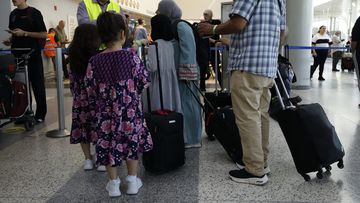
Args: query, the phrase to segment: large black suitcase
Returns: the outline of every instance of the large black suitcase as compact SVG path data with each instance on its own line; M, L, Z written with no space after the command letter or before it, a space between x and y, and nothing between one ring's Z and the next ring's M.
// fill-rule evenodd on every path
M148 107L151 112L145 114L145 118L150 132L152 137L153 143L153 148L151 151L143 153L143 164L145 169L150 172L156 174L162 174L170 171L180 167L180 166L184 165L185 161L184 134L183 136L183 115L177 112L169 110L164 110L163 105L162 91L162 87L157 43L155 42L153 43L156 49L157 65L159 77L160 99L161 109L159 110L151 111L150 94L148 94ZM144 59L145 58L146 54L143 54Z
M223 107L232 106L231 97L230 93L224 92L217 92L219 93L213 92L206 92L204 96L207 100L208 101L204 103L205 121L205 131L210 141L215 139L213 125L214 127L214 121L213 117L216 109L223 108Z
M355 68L353 60L352 55L351 53L344 53L341 60L341 69L343 72L346 68L349 71L354 71L354 67Z
M213 132L216 138L220 143L223 147L232 160L236 163L242 163L242 155L243 157L241 142L239 134L239 131L235 121L235 116L232 109L229 107L225 107L219 109L215 111L213 121Z
M172 111L158 110L160 111L154 111L150 113L145 114L146 121L152 137L153 143L153 150L143 153L143 164L145 169L150 172L156 174L162 174L170 171L180 167L185 164L184 136L183 138L183 114Z
M320 104L316 103L294 106L285 106L282 100L280 100L283 110L278 112L277 115L278 122L290 149L297 171L303 176L306 181L310 181L310 176L306 173L318 171L317 176L320 180L323 176L323 172L322 168L325 167L327 171L331 170L331 164L338 162L338 167L343 169L343 158L345 154L343 147L337 135L334 127L327 118L326 114ZM282 97L276 84L274 85L279 98ZM285 92L286 99L289 99L287 92ZM278 73L279 78L281 78Z
M216 109L219 109L225 107L232 107L231 94L230 92L222 92L218 91L217 76L218 78L218 56L219 55L215 54L215 92L206 92L204 96L203 96L207 101L204 106L205 118L205 131L210 141L215 139L213 126L214 126L213 121L213 117ZM216 44L215 49L222 50L224 49Z
M230 97L214 97L217 98L224 98L224 102L222 107L215 108L210 100L204 95L196 84L194 85L197 89L204 99L205 105L204 105L197 99L196 99L205 112L207 112L206 107L210 112L209 117L207 121L208 129L211 129L211 135L217 138L220 143L223 147L232 160L236 163L242 163L242 148L238 129L235 120L235 116L231 107L231 106L226 105L226 99ZM197 98L195 93L188 87L191 93Z

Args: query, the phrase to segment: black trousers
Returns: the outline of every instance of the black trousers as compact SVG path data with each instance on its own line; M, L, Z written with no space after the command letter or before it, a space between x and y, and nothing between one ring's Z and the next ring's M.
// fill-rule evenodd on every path
M317 55L318 56L314 57L314 63L312 67L311 65L311 78L319 65L319 78L323 77L323 75L324 65L328 55L328 50L316 50Z
M38 119L44 119L46 115L47 111L46 97L46 93L44 81L44 75L42 58L40 53L34 53L36 54L32 54L28 62L28 72L30 84L32 88L34 95L36 103L36 109L35 118Z
M69 74L67 68L67 62L68 62L65 58L65 54L62 54L62 62L63 68L62 66L63 73L63 77L67 79L69 78Z

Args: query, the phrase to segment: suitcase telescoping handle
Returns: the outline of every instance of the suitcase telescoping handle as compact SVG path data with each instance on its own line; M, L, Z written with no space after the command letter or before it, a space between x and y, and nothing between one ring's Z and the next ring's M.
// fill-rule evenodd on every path
M214 53L215 61L215 68L214 66L215 72L215 94L216 96L219 94L218 85L219 69L218 64L219 59L222 65L222 73L225 74L225 69L223 66L223 60L218 58L218 55L219 51L223 53L224 53L224 51L228 50L226 46L216 43L215 42L215 46L214 50L215 54ZM228 87L230 87L230 75L231 77L230 73L231 73L226 67L226 72L228 75ZM219 84L219 86L223 87L223 84ZM228 89L228 93L230 94L230 89ZM221 59L223 56L222 54L222 56Z
M164 110L163 97L162 86L162 82L160 70L160 64L158 48L158 43L156 42L151 42L153 43L149 46L153 45L155 46L156 56L157 69L159 82L159 88L160 100L160 104L161 110ZM146 64L146 54L144 50L145 50L145 46L144 45L141 47L139 47L139 56L143 56L142 57L144 61L144 64ZM151 106L150 91L148 87L147 89L147 99L148 109L150 113L151 111ZM146 68L146 65L145 66Z
M192 82L194 86L200 94L204 99L204 102L208 104L210 108L214 111L216 110L212 104L207 98L196 83L195 81L190 81ZM186 87L190 90L190 92L194 97L202 109L205 111L205 107L201 102L198 97L193 91L189 85L190 82L185 82Z
M214 66L215 70L215 95L218 95L218 76L219 78L218 69L219 69L218 64L218 55L219 47L220 47L216 42L215 44L215 48L214 53L215 51L214 55L215 59L215 68Z
M162 86L162 82L160 68L160 63L159 56L158 43L155 41L151 43L154 45L155 45L156 57L157 65L157 69L159 81L159 86L160 100L161 110L164 110L163 97Z
M285 94L284 95L285 99L288 101L289 105L290 106L286 106L283 98L280 92L275 80L274 79L274 84L276 92L277 95L282 108L284 111L287 108L294 108L293 104L290 101L290 97L288 93L282 78L281 75L280 71L277 68L277 76L278 76L283 89Z
M146 70L147 68L146 56L145 51L145 45L141 45L143 46L138 47L138 51L137 52L140 59L143 60L143 63ZM151 112L151 106L150 95L150 91L149 89L151 88L147 88L146 91L147 95L147 99L148 111Z

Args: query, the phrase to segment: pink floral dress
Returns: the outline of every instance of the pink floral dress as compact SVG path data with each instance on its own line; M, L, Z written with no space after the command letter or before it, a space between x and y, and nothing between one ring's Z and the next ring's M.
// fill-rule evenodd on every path
M153 146L152 140L144 118L140 96L143 90L149 86L148 72L141 62L137 55L132 52L125 50L98 54L90 59L84 82L87 92L91 117L96 125L96 131L98 138L96 148L98 165L108 165L117 166L121 164L122 160L138 160L140 153L151 150Z
M84 85L84 75L80 76L74 73L70 73L70 89L73 97L72 114L72 120L70 138L70 144L87 143L91 143L96 144L97 140L97 135L95 131L94 132L95 123L91 123L90 117L90 113L88 107L88 102L86 89Z

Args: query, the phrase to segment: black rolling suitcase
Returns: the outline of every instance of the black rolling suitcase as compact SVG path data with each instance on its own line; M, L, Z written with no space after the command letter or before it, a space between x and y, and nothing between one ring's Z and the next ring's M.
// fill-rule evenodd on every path
M162 174L178 168L185 164L185 159L184 137L183 132L183 115L177 112L163 109L162 86L160 73L160 69L158 51L158 47L156 42L154 42L156 49L157 65L159 77L160 99L161 109L153 111L150 110L151 107L149 93L148 91L148 107L151 112L145 114L145 118L152 137L153 143L153 150L143 153L143 164L145 169L150 172L156 174Z
M354 71L354 67L355 68L352 56L352 53L347 52L343 54L341 61L341 69L343 72L346 68L349 71Z
M201 107L202 107L205 112L206 106L211 110L211 123L210 123L212 131L212 135L216 137L216 138L220 143L223 147L233 162L238 163L242 163L242 154L243 156L241 142L238 129L235 120L235 116L231 107L232 106L228 106L219 108L215 108L205 95L201 92L200 88L196 85L194 85L200 93L204 99L205 105L202 104L197 98L197 97L190 87L188 87L190 91L195 97Z
M228 106L232 106L231 96L231 92L219 92L217 88L217 75L218 69L217 64L218 58L216 53L215 55L215 92L206 92L204 96L208 101L209 102L205 102L204 108L205 116L205 131L208 136L209 140L213 140L215 139L214 135L213 122L214 110L220 108L226 107ZM221 49L217 46L215 46L216 49ZM212 106L208 105L211 103Z
M316 103L310 104L299 105L295 107L290 104L289 106L285 106L283 100L279 100L283 109L277 113L277 118L280 126L291 152L297 171L303 176L306 181L310 181L310 177L307 173L318 171L317 176L320 180L323 176L323 172L322 168L325 167L327 171L331 170L331 164L338 162L338 167L343 169L343 158L345 154L341 143L337 135L334 127L327 118L326 114L320 104ZM282 97L276 84L275 87L278 97ZM285 91L285 99L289 100L289 95ZM280 74L278 73L280 80L284 88L284 85Z
M235 122L235 116L231 107L225 107L219 109L215 111L214 116L213 128L213 132L216 138L220 143L223 147L231 159L236 163L242 163L242 155L243 157L241 142L238 128Z

